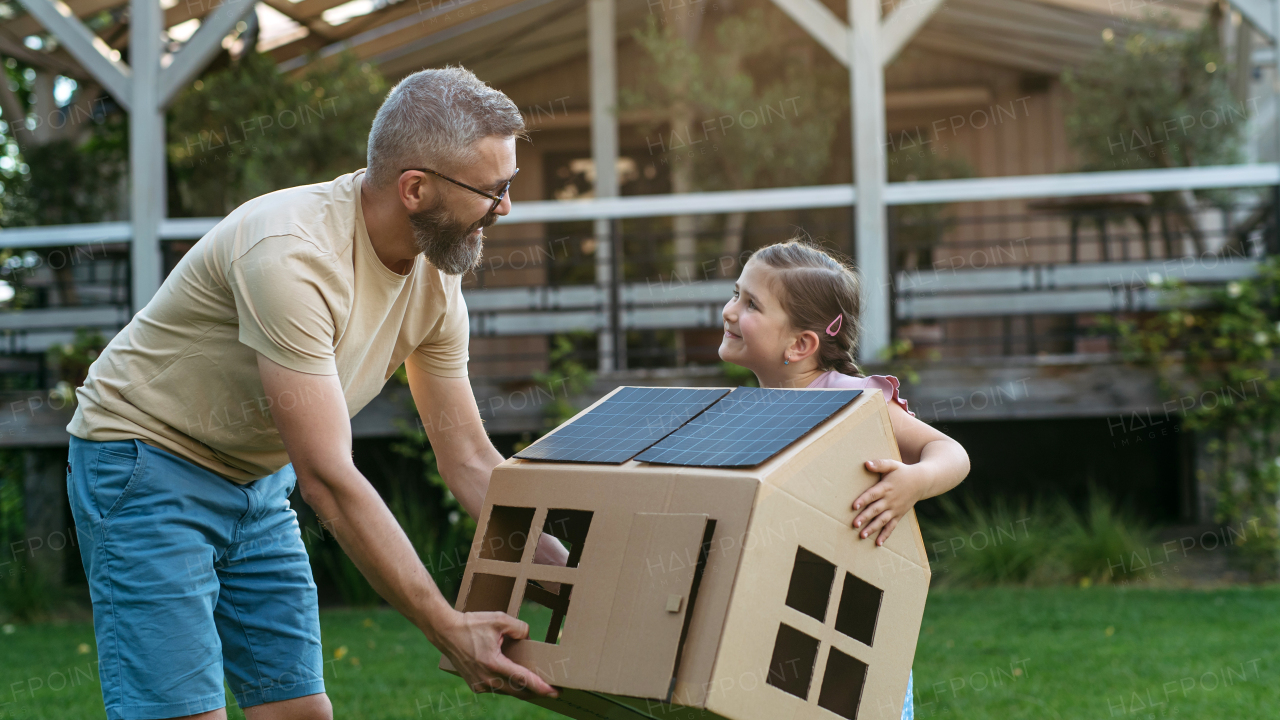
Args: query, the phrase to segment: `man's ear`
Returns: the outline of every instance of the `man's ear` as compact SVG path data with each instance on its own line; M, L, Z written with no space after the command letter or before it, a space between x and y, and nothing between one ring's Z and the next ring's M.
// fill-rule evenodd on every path
M403 207L410 213L416 213L430 206L435 202L437 190L426 175L416 172L405 172L399 177L396 187L398 198Z
M819 347L819 337L814 331L808 330L800 332L793 341L789 352L793 362L799 362L807 358L816 353Z

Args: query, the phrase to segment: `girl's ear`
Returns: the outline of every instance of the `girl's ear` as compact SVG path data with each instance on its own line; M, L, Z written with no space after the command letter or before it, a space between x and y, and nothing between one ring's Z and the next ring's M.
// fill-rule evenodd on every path
M814 331L808 330L800 332L793 341L788 351L791 363L803 361L816 353L819 347L819 337Z

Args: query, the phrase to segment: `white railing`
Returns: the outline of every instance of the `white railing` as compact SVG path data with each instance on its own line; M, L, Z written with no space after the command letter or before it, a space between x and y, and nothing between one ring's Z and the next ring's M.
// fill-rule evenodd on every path
M1166 271L1172 261L1062 265L1037 265L955 273L901 274L893 280L898 294L894 313L901 319L1066 312L1099 312L1142 309L1158 305L1158 294L1126 288L1118 277L1142 277ZM887 204L898 205L1280 185L1280 164L1247 165L889 183L883 195ZM510 224L855 206L854 185L821 186L562 201L518 202L499 223ZM610 288L597 286L539 287L478 289L466 292L473 335L517 335L608 330L614 321L608 313ZM732 289L732 281L712 280L684 285L625 284L618 287L617 329L716 327L720 324L719 311ZM23 248L127 242L132 238L129 222L100 223L0 230L0 248ZM205 235L220 218L164 219L158 232L163 240L195 240ZM1240 260L1209 269L1198 263L1183 273L1191 283L1243 278L1253 272L1254 262ZM38 336L41 320L29 311L11 316L8 333L21 333L29 318ZM59 341L66 330L49 328L49 338L30 336L33 346Z
M884 193L885 204L898 205L986 201L1104 194L1257 187L1280 185L1280 163L1079 173L887 183ZM535 223L743 212L856 206L856 194L853 184L558 201L534 201L513 203L511 213L499 219L499 224ZM129 223L94 223L90 224L5 229L0 231L0 248L82 244L129 239ZM159 233L164 240L195 240L207 233L221 218L163 219Z

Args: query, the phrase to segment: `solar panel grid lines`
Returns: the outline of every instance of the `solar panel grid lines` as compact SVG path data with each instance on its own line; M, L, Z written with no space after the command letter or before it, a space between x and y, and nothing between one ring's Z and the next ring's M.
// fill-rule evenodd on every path
M623 387L583 416L517 453L515 457L523 459L562 462L618 464L624 463L731 392L726 388L667 388Z
M740 387L677 430L663 438L635 457L639 461L658 464L711 467L751 467L762 463L816 427L858 397L862 390L827 390L819 391L751 388Z

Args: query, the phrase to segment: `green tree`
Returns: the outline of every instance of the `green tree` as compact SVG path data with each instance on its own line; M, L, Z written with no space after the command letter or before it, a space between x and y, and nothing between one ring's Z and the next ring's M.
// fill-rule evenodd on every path
M933 248L940 243L943 236L957 221L947 213L951 204L933 203L932 204L892 206L888 210L893 233L891 237L896 255L897 269L933 268ZM918 181L969 178L975 174L969 163L962 158L939 155L929 148L899 147L887 153L887 179L892 182L913 182Z
M789 33L790 20L771 3L752 1L740 13L717 13L715 22L703 31L700 13L690 18L683 9L671 11L670 22L660 24L653 13L632 36L644 52L634 85L619 89L619 105L622 112L642 112L653 119L639 128L649 138L650 163L665 162L670 168L672 193L818 184L830 164L833 142L849 107L847 71L797 29ZM673 220L675 273L683 278L694 274L697 217L679 215ZM745 213L731 213L724 218L722 254L735 257L741 252Z
M59 74L60 62L53 56L46 67L8 57L2 58L5 83L0 81L0 111L4 120L0 127L0 226L7 227L88 223L120 218L127 168L127 136L125 118L95 84L75 81ZM53 272L61 305L70 306L80 304L70 264L63 262ZM7 306L12 309L24 306L23 273L14 273L4 279L15 287L18 296ZM29 251L46 263L51 255L69 256L73 250L68 247L47 247ZM12 250L0 251L0 262L9 261ZM59 103L59 88L65 95Z
M329 62L311 65L301 74L280 73L269 55L249 53L222 69L207 73L176 99L168 115L168 155L170 167L170 212L172 216L222 216L248 200L274 190L327 180L365 166L368 128L387 91L386 81L374 67L343 54Z
M1280 346L1280 258L1272 257L1260 264L1257 276L1215 288L1192 288L1176 283L1153 283L1169 292L1175 308L1141 319L1105 322L1118 336L1118 346L1127 360L1155 367L1166 397L1165 410L1177 409L1185 428L1206 433L1211 462L1199 479L1215 490L1218 522L1258 529L1247 533L1232 546L1233 557L1257 579L1271 579L1280 574L1280 517L1276 516L1280 493L1280 379L1276 372L1276 348Z
M1074 97L1065 120L1070 141L1086 171L1204 166L1239 163L1247 117L1257 112L1247 99L1233 97L1231 75L1238 71L1225 61L1218 30L1220 13L1214 5L1201 27L1185 30L1168 15L1147 18L1142 29L1123 37L1108 33L1101 49L1077 70L1068 68L1061 78ZM1173 227L1165 225L1165 234L1182 230L1190 235L1199 253L1204 251L1204 232L1195 216L1196 195L1189 191L1152 194L1158 208L1172 212ZM1217 202L1228 201L1229 195L1204 194Z

